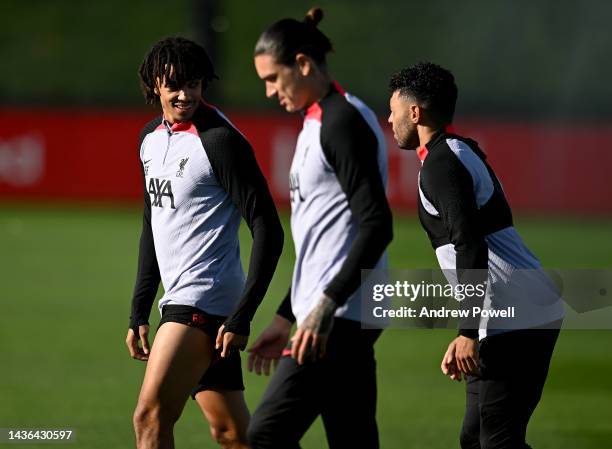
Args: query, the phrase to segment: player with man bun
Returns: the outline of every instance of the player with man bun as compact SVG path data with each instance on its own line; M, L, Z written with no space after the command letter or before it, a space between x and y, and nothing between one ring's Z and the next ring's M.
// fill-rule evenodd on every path
M280 360L260 405L254 413L249 429L249 443L253 449L270 448L290 449L299 447L299 440L318 415L322 417L330 448L377 448L379 444L376 420L376 371L373 346L381 330L363 329L360 290L362 269L382 268L386 266L385 248L392 239L392 220L385 193L387 170L386 144L376 116L361 100L346 92L332 79L326 64L326 54L332 50L330 40L316 27L322 18L321 9L312 8L303 21L284 19L275 23L262 33L254 49L256 73L264 81L267 98L276 97L287 112L302 112L304 120L290 170L291 228L296 254L292 285L270 326L264 331L250 349L249 368L268 374L272 360ZM290 346L284 353L294 320L298 324ZM351 406L357 396L359 407Z

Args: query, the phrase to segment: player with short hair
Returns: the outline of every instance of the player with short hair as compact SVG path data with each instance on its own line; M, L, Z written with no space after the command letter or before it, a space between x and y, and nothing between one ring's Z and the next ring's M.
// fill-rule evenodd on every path
M272 360L281 359L260 404L254 413L249 429L249 443L253 449L270 448L290 449L299 447L299 440L318 415L322 416L330 448L378 448L378 436L376 420L376 372L373 346L381 331L362 328L360 288L362 269L386 266L385 248L392 239L392 220L385 193L387 170L386 144L376 116L362 101L343 90L328 73L325 56L332 48L330 40L316 27L323 15L320 9L312 8L303 21L284 19L275 23L262 33L255 47L255 66L259 77L264 81L267 98L277 97L280 104L287 112L302 112L304 120L290 170L291 226L296 254L292 285L271 324L250 348L249 369L268 374ZM290 349L283 353L293 324L297 319L297 327ZM355 394L359 399L359 407L346 406L355 402Z
M250 416L243 397L243 384L239 351L245 348L250 330L250 322L268 287L282 249L283 233L267 184L247 140L218 109L205 103L202 95L209 82L216 77L213 66L205 50L195 42L182 38L167 38L156 43L146 55L139 70L141 85L147 102L161 104L162 115L145 126L140 136L140 159L144 183L144 216L139 252L137 276L126 343L133 358L148 362L134 417L137 448L174 448L173 429L190 394L194 397L209 422L212 435L224 448L246 447L246 430ZM241 218L245 220L254 239L246 281L241 265L238 234ZM160 280L164 287L164 294L158 303L162 317L152 348L148 342L148 319Z
M525 439L527 424L540 399L564 312L558 292L543 270L539 261L524 244L513 225L512 214L499 181L476 142L446 131L453 118L458 91L452 73L426 61L407 68L392 76L389 123L400 148L416 151L422 165L419 176L419 217L435 251L440 265L451 282L467 285L483 282L487 284L486 294L462 300L462 308L470 311L473 306L493 310L516 305L520 316L514 321L508 318L474 320L474 315L461 321L459 335L450 344L441 364L443 373L456 380L466 377L466 408L460 441L462 448L528 448Z

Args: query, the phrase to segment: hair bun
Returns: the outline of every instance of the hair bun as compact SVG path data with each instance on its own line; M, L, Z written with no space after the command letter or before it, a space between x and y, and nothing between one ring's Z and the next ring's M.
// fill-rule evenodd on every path
M312 7L312 8L308 10L304 19L304 22L312 25L316 27L321 21L323 18L323 12L321 8L317 7Z

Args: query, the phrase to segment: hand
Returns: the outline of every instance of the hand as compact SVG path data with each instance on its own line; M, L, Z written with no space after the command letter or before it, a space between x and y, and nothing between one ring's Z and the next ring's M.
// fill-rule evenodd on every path
M248 341L248 336L243 335L239 335L231 332L225 332L224 330L225 326L223 325L218 329L218 334L216 340L215 349L221 349L221 357L225 358L229 356L231 351L235 348L241 351L245 349Z
M126 344L132 358L138 360L143 361L147 361L149 356L150 350L149 342L148 341L149 325L140 325L138 329L139 331L139 336L137 337L132 329L128 329L126 340ZM140 340L142 347L139 347L138 341Z
M459 382L462 380L461 372L459 370L457 366L455 356L455 352L456 340L453 340L449 345L445 354L442 360L441 369L444 375L448 376L451 380L455 380Z
M462 336L457 336L450 344L443 358L441 366L442 372L453 380L461 381L462 373L464 378L468 375L479 375L478 360L478 340Z
M323 294L319 302L298 328L295 334L292 338L291 356L301 365L308 359L314 361L318 358L325 356L327 341L332 329L334 320L334 315L337 305L332 299Z
M262 371L266 376L270 374L270 369L272 362L275 368L289 340L292 323L279 315L276 315L271 323L261 334L249 349L248 365L247 367L250 372L254 370L257 375L261 375Z

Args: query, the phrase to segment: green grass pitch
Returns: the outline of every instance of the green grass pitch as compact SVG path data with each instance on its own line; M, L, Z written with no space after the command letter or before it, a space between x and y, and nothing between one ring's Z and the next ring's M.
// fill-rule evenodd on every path
M27 207L4 203L0 208L0 298L0 427L71 427L77 431L77 442L69 447L90 448L133 447L131 417L145 365L130 358L124 344L136 263L141 216L135 209L66 207L34 204ZM419 330L398 329L386 331L377 345L379 388L378 416L382 448L457 448L464 398L463 386L447 380L439 371L439 361L454 332L450 330ZM538 449L553 448L599 449L610 446L612 438L612 356L612 331L564 331L558 343L543 399L532 420L527 440ZM612 268L612 220L556 219L516 219L518 231L548 268ZM395 238L389 250L390 265L395 268L425 268L435 266L434 254L414 217L395 217ZM253 337L268 323L289 282L293 256L288 231L285 249L271 288L254 321ZM176 428L177 447L215 448L205 421L191 400ZM268 379L245 372L246 394L251 410L256 406ZM326 448L322 426L318 421L302 440L304 448ZM244 227L241 232L243 262L249 256L250 238ZM355 392L355 403L346 406L359 406L359 392ZM160 318L154 309L152 325Z

